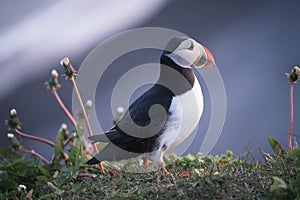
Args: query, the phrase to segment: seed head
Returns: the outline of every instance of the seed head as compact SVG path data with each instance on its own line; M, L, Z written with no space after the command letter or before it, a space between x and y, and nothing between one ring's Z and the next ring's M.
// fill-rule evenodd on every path
M21 123L18 118L16 109L11 109L9 113L10 114L9 119L5 121L5 124L8 125L9 129L14 129L12 130L19 129L21 128Z
M64 140L67 140L69 138L70 134L70 133L66 124L64 122L63 125L62 123L59 131L63 134Z
M17 115L17 113L16 109L11 109L10 112L10 116L12 117Z
M19 150L21 147L20 143L16 137L15 137L13 133L8 133L7 136L9 139L11 143L11 147L16 150Z
M287 77L290 83L296 83L298 80L300 72L300 68L296 66L295 66L290 74L289 73L285 73L285 74Z
M58 77L58 73L54 68L51 72L51 74L53 78L57 78Z
M61 127L63 130L67 130L67 126L64 122L62 125L61 123Z
M13 133L9 133L8 132L7 137L10 139L14 138L14 134Z
M62 59L60 63L62 66L66 66L70 65L70 61L68 57L66 57Z
M117 113L119 114L123 114L124 112L124 108L121 106L120 105L117 109Z
M69 58L67 57L66 57L62 59L60 63L63 66L65 70L65 74L69 79L74 78L76 72L71 63L70 62Z
M91 108L93 104L92 101L93 100L88 100L86 103L86 107L89 108Z
M50 76L49 81L45 83L47 86L47 88L53 91L57 89L62 85L59 84L58 77L58 73L54 68L51 72L51 78Z
M120 105L117 109L117 112L114 120L113 121L114 124L117 124L122 118L124 114L124 108L121 106Z

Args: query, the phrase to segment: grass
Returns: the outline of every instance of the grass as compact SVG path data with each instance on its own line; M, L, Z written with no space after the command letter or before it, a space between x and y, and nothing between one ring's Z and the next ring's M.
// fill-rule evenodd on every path
M293 199L300 198L300 193L296 179L299 182L300 169L293 166L293 159L284 156L275 158L268 162L255 161L251 162L247 162L240 158L232 159L232 154L229 150L225 154L217 156L210 156L204 157L200 154L195 155L188 155L181 158L177 158L172 155L166 158L167 167L170 173L169 175L164 175L160 170L156 170L142 173L130 173L125 171L110 169L113 173L101 174L98 167L83 165L77 170L64 169L60 170L54 170L48 174L44 174L40 169L39 164L31 159L19 158L23 162L22 166L24 167L23 179L21 179L19 174L18 184L22 184L22 181L26 181L27 176L31 177L30 181L27 181L27 191L19 191L15 188L6 191L2 191L2 184L1 189L0 199L18 199L27 197L35 199L147 199L279 199L283 198L288 199ZM16 168L21 167L16 162L16 156L14 159L1 161L0 166L0 172L4 171L3 166L3 162L13 162ZM288 186L283 188L275 182L273 177L277 177ZM16 169L11 168L15 173L19 173ZM12 180L15 175L10 175ZM43 166L46 168L50 166ZM273 187L272 191L269 190Z

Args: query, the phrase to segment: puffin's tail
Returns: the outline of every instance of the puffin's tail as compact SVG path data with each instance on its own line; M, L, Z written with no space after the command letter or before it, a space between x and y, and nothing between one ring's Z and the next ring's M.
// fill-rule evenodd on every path
M124 150L120 148L116 145L112 143L110 143L104 147L98 154L94 155L94 157L88 161L87 160L87 164L93 165L91 164L97 164L103 161L119 161L125 159L134 158L132 157L137 157L142 154L140 153L135 153L128 151Z
M116 139L119 139L120 135L116 130L110 130L108 131L100 134L94 135L89 137L88 139L93 141L93 143L100 142L110 142Z
M93 158L87 161L87 164L91 165L100 163L100 161L94 157Z

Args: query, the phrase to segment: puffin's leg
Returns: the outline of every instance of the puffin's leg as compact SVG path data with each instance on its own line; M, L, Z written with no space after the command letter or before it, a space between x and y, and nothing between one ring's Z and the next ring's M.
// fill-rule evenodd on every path
M98 163L99 168L101 173L105 174L105 170L104 170L102 162Z
M165 162L163 160L163 153L161 153L159 165L159 167L165 175L169 175L169 173L165 166Z
M164 162L160 163L159 162L158 166L161 171L162 169L162 171L165 175L169 175L169 171L166 169L165 164Z
M149 167L149 162L148 158L144 157L143 158L143 162L145 169L148 169Z
M167 146L165 145L163 145L161 150L160 152L159 161L159 165L162 171L165 175L169 175L169 173L167 169L165 167L165 163L163 159L164 153L167 149Z
M165 168L165 164L163 158L164 152L165 152L167 148L166 149L166 145L163 145L162 148L157 150L153 152L149 155L149 159L156 163L157 163L158 170L160 170L166 175L170 174L169 173L167 169Z
M169 171L164 167L160 168L162 169L162 171L165 175L169 175Z

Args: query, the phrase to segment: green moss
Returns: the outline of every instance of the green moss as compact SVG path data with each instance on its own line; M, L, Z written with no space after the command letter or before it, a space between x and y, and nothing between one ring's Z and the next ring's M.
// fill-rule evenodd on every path
M247 162L239 158L232 159L232 152L228 151L224 154L215 156L204 156L199 154L176 158L173 154L165 158L170 175L165 175L159 170L147 171L143 173L131 173L117 169L114 177L108 174L101 174L97 167L83 165L76 172L67 168L55 171L54 165L48 165L41 168L39 163L35 160L27 160L14 155L12 152L2 151L4 158L0 163L0 175L7 179L1 179L1 199L12 198L20 198L25 195L16 188L18 184L23 184L27 186L27 191L33 190L33 197L40 199L81 199L85 198L90 199L195 199L247 199L294 198L300 198L300 193L298 188L300 170L294 166L293 158L283 157L274 158L271 162L261 162L259 161ZM274 177L281 183L287 187L277 187ZM130 161L129 167L134 167L137 163ZM106 166L110 170L112 166ZM13 158L8 160L7 156ZM3 180L9 181L4 183Z

